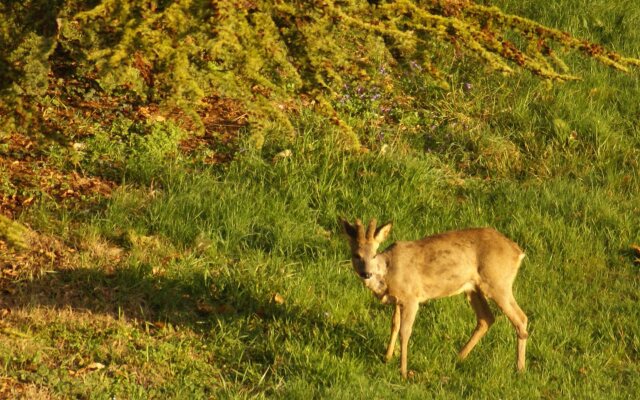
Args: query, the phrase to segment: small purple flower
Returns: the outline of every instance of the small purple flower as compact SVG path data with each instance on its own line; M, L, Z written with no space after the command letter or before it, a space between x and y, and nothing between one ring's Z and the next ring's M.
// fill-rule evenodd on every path
M467 92L471 91L472 88L472 84L468 82L465 82L463 85L463 89Z
M383 65L382 64L379 68L379 73L383 75L386 75L387 72L385 66Z
M380 98L380 94L378 93L376 93L372 95L371 100L373 100L374 101L379 99Z
M382 142L383 141L385 136L384 132L379 132L381 133L378 133L377 137L378 141Z
M413 60L409 63L409 65L413 71L414 70L421 71L422 69L420 65L419 65L417 61Z

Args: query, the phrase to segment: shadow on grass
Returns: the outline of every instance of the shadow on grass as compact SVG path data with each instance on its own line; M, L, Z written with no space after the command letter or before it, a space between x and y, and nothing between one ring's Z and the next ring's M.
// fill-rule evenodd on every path
M41 277L22 281L0 282L0 309L28 310L34 307L43 307L56 310L71 310L121 318L143 330L163 329L168 323L177 329L186 329L207 337L214 337L225 329L239 330L231 342L243 344L244 348L221 350L231 358L225 362L236 366L228 371L230 380L238 379L238 366L259 364L268 367L284 356L289 357L285 352L285 340L291 340L303 347L311 345L320 353L328 350L339 358L347 353L379 361L381 354L375 347L379 342L369 340L359 329L364 327L331 322L321 310L306 310L294 304L295 299L288 299L285 304L273 296L255 294L255 281L227 277L223 280L205 279L201 273L185 274L178 279L156 276L138 268L122 268L110 273L84 268L45 272ZM315 369L311 362L306 368ZM319 339L318 332L324 332Z

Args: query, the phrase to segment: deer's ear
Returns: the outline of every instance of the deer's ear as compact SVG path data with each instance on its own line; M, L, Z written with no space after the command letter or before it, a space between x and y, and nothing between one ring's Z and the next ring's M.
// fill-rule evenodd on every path
M391 230L392 226L392 222L389 222L377 228L374 234L374 240L379 243L383 242L388 236Z
M341 224L346 235L350 237L350 238L354 240L358 238L357 237L358 231L356 226L352 225L347 221L341 218L340 220L340 224Z

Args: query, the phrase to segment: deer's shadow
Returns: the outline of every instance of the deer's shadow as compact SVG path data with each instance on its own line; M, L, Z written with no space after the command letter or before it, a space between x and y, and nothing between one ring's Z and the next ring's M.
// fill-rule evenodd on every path
M151 326L163 326L167 324L196 332L206 339L207 335L215 336L222 325L239 322L243 329L244 343L257 343L258 351L245 351L246 356L256 358L242 361L270 363L283 355L275 353L283 351L265 347L265 332L272 324L286 333L277 335L276 340L283 341L281 349L285 348L284 342L291 332L295 332L295 341L316 347L319 352L329 350L340 359L347 352L372 362L381 359L382 338L374 338L365 325L334 322L322 309L312 310L295 305L295 299L286 299L285 303L268 295L255 294L255 284L240 278L218 281L199 272L183 274L178 278L171 278L128 266L109 273L96 269L80 268L59 270L42 274L36 278L21 281L3 282L0 288L0 309L29 310L35 307L71 310L93 314L109 315L117 319L124 318L143 330Z

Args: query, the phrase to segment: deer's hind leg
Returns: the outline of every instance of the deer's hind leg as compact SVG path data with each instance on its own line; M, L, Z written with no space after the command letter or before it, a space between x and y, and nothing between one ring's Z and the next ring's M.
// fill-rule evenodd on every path
M460 360L464 360L481 339L486 333L495 320L495 319L483 294L479 291L471 291L466 293L477 318L477 324L470 338L460 351L458 355Z
M511 291L509 291L502 296L498 296L493 298L496 303L502 310L515 328L517 336L517 370L520 371L524 370L525 366L525 362L526 344L528 336L527 327L528 319L525 313L521 309L517 303Z

